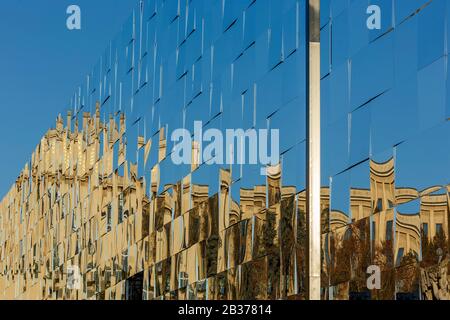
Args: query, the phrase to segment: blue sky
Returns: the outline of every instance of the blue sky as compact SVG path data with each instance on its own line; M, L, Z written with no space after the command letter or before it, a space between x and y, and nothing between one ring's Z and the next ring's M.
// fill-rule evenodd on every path
M1 113L0 122L0 149L2 153L0 160L0 198L8 191L43 135L49 127L54 126L54 120L58 113L66 109L75 90L95 64L110 40L118 33L137 1L129 0L1 0L0 5L0 106ZM81 7L82 30L69 31L66 27L66 9L71 3Z
M322 103L323 139L323 184L328 185L329 174L339 176L339 172L369 157L382 162L396 154L396 185L423 188L431 185L448 183L448 175L443 173L450 160L447 147L448 125L442 124L450 109L447 49L446 43L450 41L450 28L446 19L450 11L444 0L434 1L419 14L403 21L423 0L419 0L410 8L403 2L397 2L395 29L374 41L378 34L372 34L365 26L366 13L358 2L352 2L351 14L339 14L342 2L335 0L330 10L336 14L332 41L322 41L323 70L330 73L322 82ZM70 100L74 92L92 69L111 39L115 38L138 0L0 0L0 135L0 151L0 198L8 191L47 129L54 126L56 115L68 109ZM69 31L66 27L66 8L73 3L81 7L82 31ZM349 176L338 177L334 180L344 192L348 192L349 184L355 185L359 174L368 170L367 163L362 163L359 168L355 168ZM331 39L331 29L324 26L321 39ZM382 0L384 12L392 9L389 0ZM327 1L323 1L323 12L327 12ZM384 25L388 27L394 23L385 20ZM264 55L257 55L258 61L263 61ZM382 93L380 97L364 105L368 101ZM286 80L283 90L290 89ZM352 63L350 69L347 62L350 57ZM418 149L428 151L417 154ZM392 147L406 140L396 148ZM345 201L347 197L337 197Z

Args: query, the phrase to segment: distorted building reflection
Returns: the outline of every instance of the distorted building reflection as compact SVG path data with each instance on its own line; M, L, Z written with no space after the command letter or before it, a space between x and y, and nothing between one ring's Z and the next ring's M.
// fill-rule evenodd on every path
M120 114L117 125L112 117L107 124L100 121L98 110L94 116L84 113L82 127L70 113L65 126L61 117L57 119L56 128L46 134L12 189L1 203L1 298L52 299L210 299L305 299L306 240L306 192L291 185L283 185L284 177L292 173L282 171L282 164L267 168L265 183L251 188L239 188L239 198L233 198L231 189L240 185L232 181L231 169L211 166L210 174L215 175L220 185L215 193L208 184L193 184L192 177L203 165L192 167L193 171L180 181L161 185L161 163L166 157L166 140L159 135L156 144L140 135L137 145L138 150L145 150L142 160L145 166L149 154L156 152L160 161L149 169L150 175L139 176L138 171L139 164L127 160L130 150L124 143L125 115ZM448 297L448 291L441 271L448 262L448 242L449 188L431 187L423 191L395 185L395 160L390 159L383 163L370 162L370 189L349 187L349 212L331 209L329 187L322 187L322 287L324 299L343 299L362 298L385 299L410 297L428 299ZM366 286L367 268L371 264L379 265L382 271L382 289L369 291ZM79 266L82 279L80 289L68 289L66 269L72 265Z
M59 116L54 127L43 136L20 175L0 203L0 299L307 299L307 173L312 166L306 159L309 146L306 93L309 61L305 32L306 0L210 1L166 1L140 0L116 38L111 41L95 66L72 96L66 120ZM321 299L449 299L449 269L450 121L448 74L448 1L377 1L383 13L381 29L368 30L364 1L321 0L320 15L320 130L321 186ZM204 140L196 134L196 122L223 135L227 129L279 130L279 160L268 167L238 163L223 165L203 158ZM189 163L174 164L172 132L184 128L192 139L187 147ZM368 267L379 267L381 287L368 288Z

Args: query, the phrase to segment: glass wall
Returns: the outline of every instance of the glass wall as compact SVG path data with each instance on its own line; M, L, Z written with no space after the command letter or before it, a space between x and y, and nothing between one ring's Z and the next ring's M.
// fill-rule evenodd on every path
M297 0L148 0L140 1L116 38L111 42L86 80L73 95L67 121L60 115L55 129L50 130L36 150L21 179L2 203L8 237L14 238L14 220L5 212L15 213L14 198L24 212L23 230L17 238L24 240L26 254L18 258L4 241L5 250L33 276L8 277L3 286L6 297L50 298L145 299L272 299L305 297L305 145L306 111L305 2ZM69 266L81 279L75 281L65 273ZM12 275L16 269L8 262L7 273Z
M150 244L150 257L144 273L144 297L229 299L246 298L279 298L296 295L304 296L304 254L294 230L303 215L299 193L305 189L305 2L293 0L157 1L142 1L125 25L122 34L112 42L73 100L74 118L80 118L84 112L98 112L102 122L111 118L120 124L120 134L109 142L113 158L112 166L99 174L107 177L127 175L127 170L142 182L142 201L149 203L149 234L144 240ZM171 153L178 152L173 134L180 128L186 130L181 137L189 141L188 153L179 155L186 160L178 164ZM242 147L227 138L229 129L257 132L257 138L245 134ZM278 130L279 139L270 134L271 129ZM264 161L263 153L277 161ZM260 129L270 130L268 136L262 135ZM126 191L133 183L118 188ZM107 293L115 291L112 284Z
M447 283L449 218L450 146L448 56L449 24L450 4L444 0L427 1L389 0L352 1L330 0L321 2L322 88L322 122L323 142L322 183L323 189L322 200L327 222L323 229L322 299L449 299ZM368 288L369 266L379 266L381 273L380 288ZM381 15L379 28L368 27L377 11L366 11L373 4Z
M70 100L70 109L57 119L56 125L42 139L14 185L0 204L0 298L59 299L307 299L307 294L306 115L307 107L306 0L147 0L141 1ZM322 299L450 299L448 286L450 179L450 110L448 68L448 45L450 38L450 4L445 0L321 0L321 177Z

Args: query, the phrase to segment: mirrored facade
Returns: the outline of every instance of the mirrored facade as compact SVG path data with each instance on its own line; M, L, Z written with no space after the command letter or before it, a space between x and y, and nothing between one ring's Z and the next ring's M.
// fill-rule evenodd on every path
M448 20L450 9L448 1L381 1L321 1L322 91L322 177L324 212L327 216L322 238L322 298L334 300L349 299L449 299L448 266L450 137L448 88ZM371 30L366 25L370 14L365 14L369 5L377 5L381 11L380 29ZM368 266L377 265L381 271L381 289L367 288Z
M125 24L70 100L70 108L57 117L55 126L43 137L8 194L0 202L0 299L191 299L205 300L262 299L307 299L307 144L306 135L307 93L306 4L304 0L140 0ZM321 0L321 187L321 298L328 300L367 299L450 299L448 240L450 201L450 149L448 55L450 5L444 0ZM381 9L380 29L368 29L368 7L375 5ZM368 281L373 265L381 271L379 288L371 288ZM181 128L188 145L181 154L174 136ZM227 139L229 129L245 133Z

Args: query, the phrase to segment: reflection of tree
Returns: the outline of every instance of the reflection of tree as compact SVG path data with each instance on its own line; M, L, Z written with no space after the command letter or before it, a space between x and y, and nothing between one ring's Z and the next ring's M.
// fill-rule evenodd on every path
M448 245L446 236L443 230L437 233L431 241L429 241L428 237L424 234L422 229L422 260L420 263L420 277L422 286L421 286L423 297L427 300L446 300L450 299L448 288L448 270L449 266L448 259Z
M346 232L342 235L337 232L333 233L330 238L331 258L330 270L331 278L331 284L334 285L345 282L350 281L350 292L361 292L366 290L366 273L367 267L370 263L370 244L368 219L363 219L347 227Z
M306 299L307 267L307 237L306 214L304 211L299 209L297 217L296 246L296 252L298 273L298 289L299 295Z
M299 210L298 214L297 225L297 243L302 247L306 246L307 240L307 235L306 218L306 214L303 210Z
M267 213L266 218L267 219L265 224L264 225L264 233L263 231L264 236L263 240L264 242L264 246L267 253L268 254L276 254L277 250L277 248L275 245L275 238L277 233L276 228L276 214L273 212L269 210Z
M329 224L329 213L330 209L328 207L324 209L323 209L321 213L321 233L327 233L330 231Z
M394 256L393 245L393 241L391 240L381 241L381 245L374 248L374 253L373 264L379 266L381 271L381 288L378 290L372 290L372 299L379 300L390 300L394 298L395 290L395 275L393 267Z
M370 253L370 239L369 235L370 233L369 220L365 219L359 221L352 225L352 232L351 236L353 244L351 249L354 251L352 251L351 260L352 280L350 284L350 291L357 292L361 292L367 290L366 285L366 280L367 276L366 272L371 260Z
M267 299L267 289L266 258L264 257L257 260L251 261L247 263L242 264L241 269L241 276L242 278L240 288L240 299L245 300L252 300Z
M444 260L447 254L448 250L448 246L447 239L443 230L439 231L430 242L427 237L422 230L422 260L420 264L422 268L430 267L439 263L439 252L441 255L441 260Z
M409 253L402 257L400 262L396 269L395 275L396 279L396 291L399 292L406 293L417 292L419 288L419 283L420 269L418 263L418 258L416 252L410 251Z
M264 236L263 240L265 249L268 255L268 298L271 299L275 299L278 295L278 280L280 276L280 259L277 253L279 249L275 244L275 240L277 232L276 229L276 214L270 210L267 210L266 221L264 225Z
M294 258L291 254L295 247L294 222L294 203L295 197L293 196L288 198L281 201L280 232L281 237L280 241L281 249L281 265L282 283L281 287L282 291L281 293L282 297L287 297L289 294L289 287L294 283L293 273L289 273L290 269L295 262L290 260Z
M373 260L374 264L380 266L381 270L392 269L393 267L394 256L393 245L393 241L391 240L384 240L386 241L382 241L380 246L376 246L374 249L374 256Z

